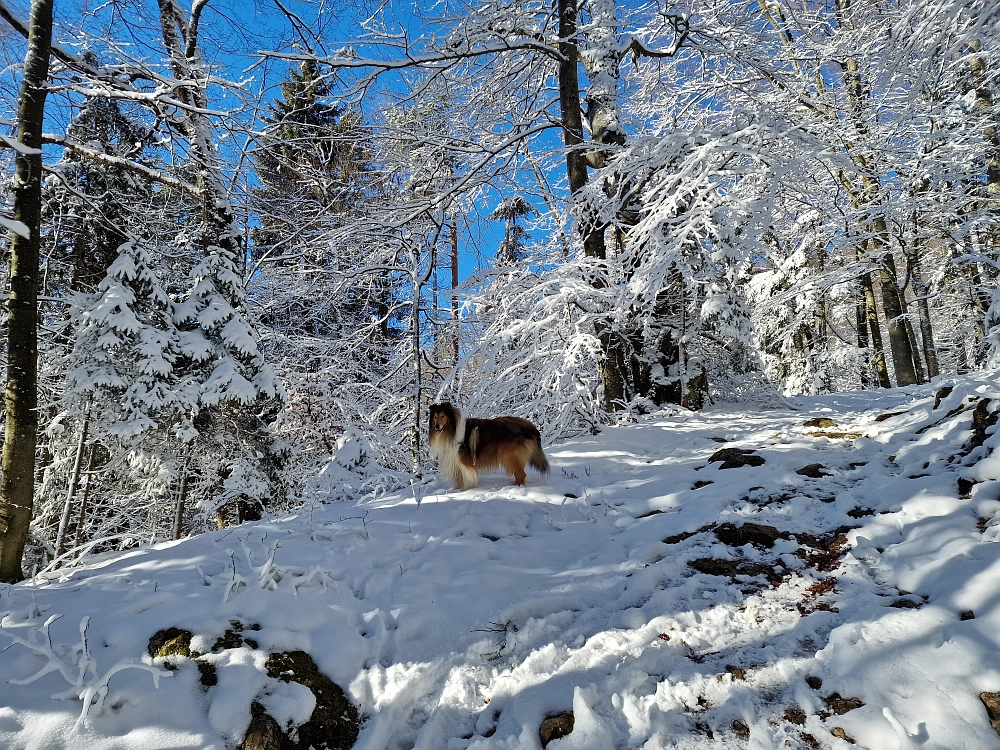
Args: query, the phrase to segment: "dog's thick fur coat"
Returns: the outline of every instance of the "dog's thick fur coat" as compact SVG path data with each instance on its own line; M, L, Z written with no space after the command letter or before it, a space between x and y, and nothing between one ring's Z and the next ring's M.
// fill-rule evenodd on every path
M458 408L447 402L430 406L429 445L431 453L437 458L442 473L451 479L456 490L478 486L478 472L503 468L514 477L516 486L525 484L525 466L529 465L543 474L549 473L549 463L542 449L540 433L532 423L524 419L508 416L491 419L466 418Z

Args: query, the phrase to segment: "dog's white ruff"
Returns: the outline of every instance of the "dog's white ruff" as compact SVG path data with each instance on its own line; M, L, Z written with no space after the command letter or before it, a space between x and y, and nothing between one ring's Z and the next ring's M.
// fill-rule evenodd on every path
M456 489L464 489L476 487L478 483L478 474L475 469L463 465L459 459L459 446L465 440L466 418L459 412L454 439L448 440L439 434L436 439L431 439L429 447L432 454L438 461L442 474L451 477Z

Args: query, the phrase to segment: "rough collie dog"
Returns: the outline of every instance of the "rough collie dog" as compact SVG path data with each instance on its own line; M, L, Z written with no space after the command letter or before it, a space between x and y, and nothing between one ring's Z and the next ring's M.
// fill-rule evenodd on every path
M515 485L525 485L525 466L529 465L543 474L549 473L549 463L541 447L540 432L531 422L517 417L507 416L491 419L466 418L458 408L447 402L430 406L429 449L437 459L442 473L451 479L456 489L472 488L478 485L478 471L491 471L502 467L515 478Z

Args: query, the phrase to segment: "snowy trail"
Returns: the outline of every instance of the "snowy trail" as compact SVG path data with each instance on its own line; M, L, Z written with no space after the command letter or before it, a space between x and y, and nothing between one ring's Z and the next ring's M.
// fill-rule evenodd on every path
M0 683L0 748L221 748L237 746L250 720L250 700L275 689L257 665L268 652L298 649L309 652L323 673L346 688L367 718L356 746L367 750L540 748L538 728L544 716L573 709L577 728L548 748L942 748L1000 749L978 694L1000 690L1000 467L984 456L995 437L963 458L975 397L1000 398L994 381L967 381L933 411L933 388L803 399L803 410L776 412L722 410L657 418L549 447L553 475L518 489L491 475L475 490L452 491L437 477L420 488L420 505L409 491L352 506L342 503L119 556L45 581L0 590L0 680L25 679L55 660L79 670L79 621L88 615L88 647L99 675L124 660L153 665L145 651L150 635L171 625L197 634L192 646L206 653L235 621L254 627L253 644L213 654L220 686L203 688L194 660L181 658L156 689L148 672L130 669L112 675L104 704L71 736L82 702L50 698L69 687L57 671L24 686ZM754 450L764 465L725 469L707 459L720 448ZM30 642L53 615L49 656L3 637L9 633ZM976 481L969 498L959 498L958 477ZM837 427L804 427L812 417L828 417Z

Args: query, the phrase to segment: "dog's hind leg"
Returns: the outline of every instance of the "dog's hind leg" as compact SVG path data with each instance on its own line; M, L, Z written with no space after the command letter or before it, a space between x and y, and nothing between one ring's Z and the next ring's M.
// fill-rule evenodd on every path
M502 464L509 474L514 476L515 481L514 484L518 486L524 485L526 480L525 465L525 461L521 451L515 449L503 451L500 457Z

